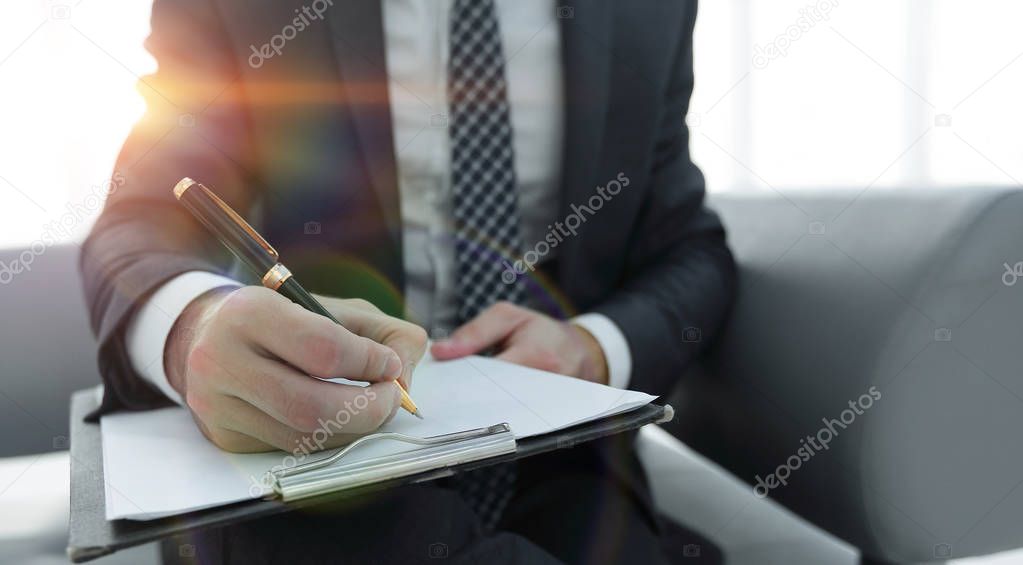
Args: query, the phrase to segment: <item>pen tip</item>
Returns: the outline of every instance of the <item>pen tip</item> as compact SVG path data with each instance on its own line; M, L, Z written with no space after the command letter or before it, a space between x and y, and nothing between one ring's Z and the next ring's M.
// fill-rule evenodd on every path
M424 420L423 416L418 411L412 414L414 415L414 416L421 420Z

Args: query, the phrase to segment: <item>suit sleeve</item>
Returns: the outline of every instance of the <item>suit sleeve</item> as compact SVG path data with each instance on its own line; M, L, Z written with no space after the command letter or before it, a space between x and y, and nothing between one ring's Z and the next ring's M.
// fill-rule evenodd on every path
M235 78L238 72L214 3L203 0L155 0L152 12L152 30L145 47L157 58L158 71L141 79L137 87L146 100L147 112L133 129L118 156L114 172L124 178L108 196L104 210L82 247L80 268L93 331L98 341L98 362L105 389L102 405L93 417L118 409L143 409L169 403L165 396L134 370L126 346L126 325L135 311L161 284L187 271L226 272L230 258L174 198L171 189L185 175L215 187L220 195L236 210L249 211L255 195L248 189L255 180L244 172L250 168L249 126Z
M628 342L633 362L630 388L658 395L668 394L687 367L719 330L733 299L736 285L736 271L732 256L726 245L724 230L717 216L704 206L705 187L703 175L690 159L688 129L679 125L680 117L687 114L693 83L692 35L696 12L696 1L690 3L665 96L650 177L649 195L643 205L627 264L627 276L620 290L594 310L608 316L622 331Z

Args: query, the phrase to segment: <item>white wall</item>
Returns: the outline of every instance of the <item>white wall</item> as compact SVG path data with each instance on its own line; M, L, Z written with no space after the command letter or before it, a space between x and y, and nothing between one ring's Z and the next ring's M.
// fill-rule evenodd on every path
M1023 4L1007 0L707 0L701 2L696 41L697 85L689 119L693 129L693 155L707 175L711 191L744 188L842 186L860 188L978 184L1019 184L1023 171L1019 140L1023 119L1019 96L1023 89L1023 36L1017 32L1023 17ZM758 48L787 44L784 55L753 61Z
M703 0L696 38L697 85L688 121L693 129L692 153L707 175L710 191L833 186L879 189L899 185L1018 184L1023 175L1019 136L1023 123L1019 94L1023 91L1023 35L1015 32L1023 17L1023 3L1004 0ZM118 148L144 107L134 84L156 64L141 46L148 29L149 3L145 0L13 0L0 3L0 221L0 247L28 246L60 222L68 227L57 234L62 240L81 241L99 210L93 195L104 191ZM754 63L755 50L777 43L789 31L792 36L783 56ZM934 126L940 114L950 115L951 127ZM831 7L824 20L817 6Z

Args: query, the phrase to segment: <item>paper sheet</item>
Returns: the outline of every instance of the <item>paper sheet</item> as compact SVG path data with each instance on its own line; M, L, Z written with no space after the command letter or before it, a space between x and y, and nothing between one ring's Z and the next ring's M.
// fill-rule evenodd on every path
M184 408L168 408L148 412L122 413L105 416L101 419L107 519L147 520L264 496L269 491L261 477L272 467L307 462L325 455L277 452L254 454L233 454L219 450L203 437ZM538 435L630 410L653 401L654 397L640 392L621 390L482 357L473 357L447 362L425 361L416 369L411 393L426 419L422 421L401 410L382 430L424 437L508 422L518 439ZM352 461L410 449L396 442L381 442L357 448L344 459Z

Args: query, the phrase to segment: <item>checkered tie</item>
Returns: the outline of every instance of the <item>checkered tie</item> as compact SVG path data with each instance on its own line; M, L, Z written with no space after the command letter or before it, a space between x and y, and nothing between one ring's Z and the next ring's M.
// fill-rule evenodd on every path
M450 16L450 54L448 68L448 96L450 109L451 175L455 229L456 286L459 299L459 317L462 322L470 320L487 307L501 300L522 303L524 295L519 279L502 280L502 274L510 278L502 259L512 262L521 250L516 177L504 59L498 22L493 0L454 0ZM461 495L489 529L495 526L512 494L515 481L515 466L511 462L463 474L455 483Z
M521 250L516 177L514 167L514 152L502 46L493 0L455 0L451 11L448 77L448 95L450 108L451 174L455 228L456 285L459 298L459 318L464 321L471 319L482 310L498 301L522 302L524 294L517 277L510 281L502 280L502 275L509 276L501 259L517 257Z

